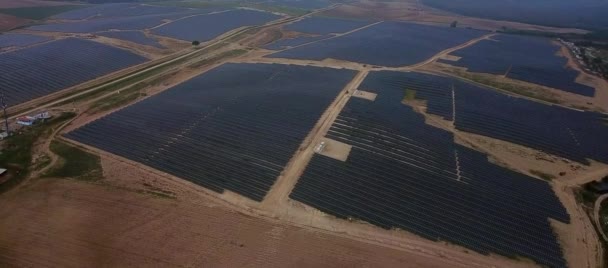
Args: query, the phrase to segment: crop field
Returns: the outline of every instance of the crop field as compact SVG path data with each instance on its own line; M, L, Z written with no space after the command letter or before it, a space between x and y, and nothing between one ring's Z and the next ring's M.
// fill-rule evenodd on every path
M284 27L287 30L305 33L325 35L333 33L342 33L350 31L364 26L373 23L369 21L360 20L344 19L324 17L311 17L300 21L295 22Z
M109 4L97 5L86 8L65 12L52 17L56 19L73 20L81 20L95 18L128 17L177 13L192 12L189 9L176 7L155 6L132 3L119 3L117 4Z
M38 98L43 96L136 64L146 61L146 59L127 51L87 40L67 38L11 52L0 54L0 82L7 97L9 106L14 105Z
M398 22L383 22L373 26L342 36L279 52L268 56L274 58L321 60L330 58L368 64L394 67L414 64L425 60L445 49L456 46L483 35L486 32L459 28L440 27Z
M509 170L488 162L486 155L456 144L452 133L426 124L423 116L401 102L404 93L402 88L386 87L381 77L371 73L360 87L378 94L374 101L357 98L351 98L328 132L327 137L353 146L347 160L342 162L316 153L289 197L340 218L364 221L388 229L397 228L411 232L431 240L439 240L463 246L484 254L496 253L504 256L529 258L541 264L553 267L566 267L559 243L549 223L548 217L568 224L571 219L548 183Z
M39 36L26 34L0 34L0 49L10 47L21 47L35 44L51 40L51 38L43 36Z
M217 192L229 190L260 202L322 114L343 88L354 76L354 71L323 68L261 64L226 64L164 92L93 122L67 134L68 138L99 148L185 179Z
M320 36L303 36L294 38L278 40L272 43L265 46L264 48L274 50L280 50L285 49L289 47L292 47L324 39L331 37L328 35L322 35Z
M158 48L165 48L152 38L146 36L143 32L137 31L112 31L110 32L97 33L97 35L118 39L127 41L143 45L152 46Z
M573 110L556 106L547 105L522 98L516 98L450 78L445 78L421 73L377 72L369 76L370 81L377 81L369 88L378 87L386 87L395 90L415 90L417 98L427 100L428 112L441 116L449 120L455 120L455 125L457 129L511 142L559 156L582 163L588 163L588 158L608 164L608 145L603 141L608 134L607 116L598 113ZM454 91L455 101L452 97L452 87Z
M462 58L456 62L443 60L441 62L463 67L467 67L469 71L502 75L506 74L510 78L546 86L569 92L586 96L594 96L595 89L575 82L579 72L566 66L568 59L555 55L560 49L559 45L552 44L550 39L522 36L502 35L492 37L498 41L484 40L451 54Z
M239 10L230 11L192 17L177 21L158 28L153 30L153 33L160 35L183 40L190 41L196 40L201 41L208 41L228 31L244 26L263 24L281 17L271 13L248 10Z

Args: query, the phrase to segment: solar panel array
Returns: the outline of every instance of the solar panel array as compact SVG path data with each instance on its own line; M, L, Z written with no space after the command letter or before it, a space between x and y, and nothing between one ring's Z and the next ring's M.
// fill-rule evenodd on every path
M21 47L35 44L43 42L52 40L52 38L44 36L39 36L27 34L0 34L0 49L10 47Z
M251 2L260 2L260 3L287 7L305 9L310 10L322 8L330 6L333 2L326 0L272 0L268 1L258 0L254 0Z
M330 58L374 65L395 67L409 65L421 62L446 49L465 43L470 40L484 35L487 32L475 30L459 28L440 27L400 22L383 22L346 35L275 53L268 56L274 58L321 60Z
M323 68L261 64L225 64L191 80L93 122L67 134L69 138L133 160L190 181L217 192L229 190L260 202L322 114L341 90L354 76L354 71Z
M143 45L152 46L158 48L165 48L155 40L147 36L143 32L137 31L112 31L108 32L97 33L97 35L118 39L127 41Z
M567 59L556 55L561 46L551 43L550 39L526 36L504 35L497 35L492 38L496 40L484 40L451 54L462 57L459 61L440 60L440 62L465 67L472 72L479 72L503 75L507 73L507 77L550 87L569 92L586 96L594 96L595 88L576 83L575 79L580 73L576 70L566 67Z
M559 156L582 163L588 163L588 158L608 164L608 145L604 141L608 134L608 115L592 112L584 112L540 103L526 99L513 97L454 79L426 74L411 72L407 73L383 71L371 73L360 87L365 90L381 87L385 87L403 91L411 89L416 91L416 98L427 100L427 112L433 114L441 116L448 120L454 120L453 110L456 112L455 125L457 129L511 142Z
M290 197L337 217L362 220L387 229L397 228L411 232L431 240L439 240L463 246L484 254L495 253L512 257L525 257L547 266L566 267L559 244L547 218L569 223L569 216L548 183L516 173L488 162L487 156L476 151L455 144L452 133L425 124L424 117L400 102L404 95L403 90L379 85L365 89L378 94L374 102L358 98L351 98L328 132L327 137L354 146L345 162L316 154L299 180Z
M228 31L244 26L264 24L281 17L271 13L258 11L237 9L225 12L214 13L205 15L196 16L176 21L153 30L151 31L155 34L188 41L198 40L199 41L208 41Z
M325 35L333 33L342 33L350 31L355 29L360 28L366 25L371 24L371 22L364 20L359 20L345 19L325 17L310 17L296 22L295 22L284 27L286 30L300 32L304 33Z
M608 164L608 144L605 139L608 135L608 115L592 112L583 112L556 106L550 106L525 99L510 97L473 86L461 86L456 93L456 120L455 125L458 129L516 143L582 163L588 163L588 158L603 162Z
M87 40L67 38L11 52L0 54L0 84L7 97L7 104L11 106L41 97L49 94L107 74L133 65L145 62L145 58L124 50Z
M328 35L322 35L320 36L305 36L287 39L281 39L267 45L263 48L274 50L280 50L288 48L288 47L292 47L305 44L311 42L317 41L331 37Z
M64 12L54 16L55 19L76 20L123 17L128 17L163 14L192 11L190 9L177 7L159 6L147 5L135 3L116 3L114 4L109 4L95 5L90 7Z
M89 33L113 30L142 30L151 28L159 25L163 23L163 20L169 19L170 20L178 19L193 14L192 12L187 13L175 13L155 15L149 15L129 17L105 18L92 20L72 22L45 24L28 27L27 30L57 32L82 33Z

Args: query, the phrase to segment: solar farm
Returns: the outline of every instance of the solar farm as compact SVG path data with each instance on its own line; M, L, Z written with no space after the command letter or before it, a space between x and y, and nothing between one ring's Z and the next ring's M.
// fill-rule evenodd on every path
M147 36L143 33L138 31L110 31L112 32L107 32L97 33L99 35L107 37L114 38L139 44L144 45L150 46L158 48L165 48L155 40Z
M165 258L166 251L145 251L162 240L185 256L198 255L189 265L232 266L252 263L258 267L268 259L283 266L312 266L313 250L293 246L296 257L276 256L275 240L251 241L243 225L265 237L293 239L291 228L301 228L306 236L331 241L337 237L356 244L379 246L378 252L389 250L422 258L421 267L595 267L601 265L602 246L591 219L585 216L593 205L581 205L580 185L608 173L608 102L599 101L608 89L608 81L578 83L586 73L565 54L566 46L554 39L498 33L473 27L433 21L329 16L325 12L349 3L295 0L254 1L205 4L191 1L95 4L53 15L49 19L0 35L0 93L12 125L20 125L13 135L39 135L28 148L32 153L21 173L26 184L44 184L47 207L66 201L64 226L78 225L68 221L74 212L110 218L119 209L137 224L100 228L95 239L67 236L65 242L103 247L108 257L128 246L125 254L103 264L110 266L126 263L184 265L183 258ZM594 109L578 106L578 99L552 102L474 78L476 74L534 85L589 102ZM348 249L327 248L327 265L368 266L369 262L335 262L333 258L351 260L363 253L346 242L339 242ZM22 121L48 111L62 121L23 126ZM6 230L30 230L35 237L46 231L35 224L13 225L19 221L12 217ZM250 253L253 248L263 248L263 257L226 262L239 250ZM0 211L14 210L24 215L41 208L32 204L26 209L0 206ZM67 262L85 267L80 255L66 250ZM103 187L103 198L73 189ZM376 266L400 266L409 260L391 260ZM117 233L124 235L119 245L105 241ZM55 263L55 254L45 254L39 262ZM211 246L188 242L211 239L218 242ZM88 170L78 170L87 159L94 162ZM17 258L0 254L0 263ZM98 204L115 204L94 212ZM5 198L0 178L0 202ZM56 178L71 178L57 184ZM14 191L37 189L27 186Z
M0 54L0 82L3 86L3 90L7 96L7 104L11 106L32 100L67 88L127 67L145 62L146 59L130 52L95 42L81 39L67 38L11 52Z
M272 54L267 57L278 58L320 60L330 58L374 65L395 67L415 64L421 62L446 49L484 35L484 31L464 29L454 29L399 22L381 22L347 35L323 40Z
M223 66L151 98L94 122L67 135L74 140L97 147L194 182L215 191L231 190L257 201L261 201L280 173L325 110L354 74L352 71L309 67L287 66L260 64L232 64ZM238 80L231 79L235 75L246 79ZM289 81L290 87L281 86Z
M561 46L554 44L548 39L507 35L499 35L490 40L484 40L472 46L468 47L451 54L462 58L454 62L445 60L441 62L468 68L468 71L504 75L510 78L550 87L585 96L594 96L594 88L574 82L579 72L573 69L565 67L567 59L556 55Z
M0 37L0 49L3 49L13 47L23 47L43 42L53 40L47 37L41 36L22 34L2 34Z
M207 41L216 37L221 34L240 27L248 25L252 25L263 24L279 18L280 17L269 13L247 10L231 10L233 11L220 12L186 18L160 27L153 30L154 34L185 40L192 40ZM205 30L201 31L198 27L201 27Z

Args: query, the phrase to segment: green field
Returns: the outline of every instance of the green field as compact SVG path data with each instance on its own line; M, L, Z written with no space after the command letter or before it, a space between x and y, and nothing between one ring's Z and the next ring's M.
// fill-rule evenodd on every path
M99 156L88 153L79 148L67 144L59 141L53 141L50 146L51 151L61 157L61 160L59 165L51 169L44 177L52 177L71 178L90 181L100 179L102 176L102 170Z

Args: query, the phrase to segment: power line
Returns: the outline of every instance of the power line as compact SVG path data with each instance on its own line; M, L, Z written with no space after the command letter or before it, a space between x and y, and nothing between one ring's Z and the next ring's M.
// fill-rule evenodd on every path
M5 97L4 92L0 92L0 104L3 110L4 117L5 123L5 130L8 136L9 133L10 135L9 129L8 118L6 110L7 106L5 99Z

